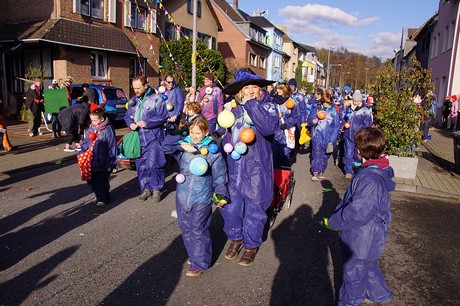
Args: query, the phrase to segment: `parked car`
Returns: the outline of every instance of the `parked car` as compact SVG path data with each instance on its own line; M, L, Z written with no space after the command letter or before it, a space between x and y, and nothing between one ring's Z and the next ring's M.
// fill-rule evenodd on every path
M95 90L97 94L96 101L99 104L104 103L109 106L117 110L117 114L114 120L123 120L124 116L126 112L126 103L128 102L128 98L122 88L111 86L91 84L90 83L89 87ZM71 94L72 104L75 104L78 98L82 96L84 91L83 92L82 84L71 84Z

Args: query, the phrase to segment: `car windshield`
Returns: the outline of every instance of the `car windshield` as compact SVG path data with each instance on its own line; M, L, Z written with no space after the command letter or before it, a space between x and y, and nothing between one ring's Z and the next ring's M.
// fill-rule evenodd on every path
M103 91L106 98L106 100L127 100L127 98L123 90L118 88L105 88Z

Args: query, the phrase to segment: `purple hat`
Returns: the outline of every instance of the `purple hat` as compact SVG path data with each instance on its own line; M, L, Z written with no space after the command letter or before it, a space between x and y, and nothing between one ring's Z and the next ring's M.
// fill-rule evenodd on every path
M234 75L234 81L226 86L223 90L223 93L230 95L234 95L238 93L244 86L251 85L256 85L262 87L264 87L275 82L275 81L266 80L260 77L254 73L251 69L247 68L247 69L238 69Z
M297 87L297 82L295 78L291 78L288 82L288 85L292 85L296 87Z

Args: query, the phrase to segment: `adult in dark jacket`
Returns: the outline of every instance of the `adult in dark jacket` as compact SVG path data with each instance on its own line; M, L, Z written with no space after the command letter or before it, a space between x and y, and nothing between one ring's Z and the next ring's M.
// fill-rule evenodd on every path
M42 83L39 81L35 81L26 92L26 98L25 105L29 112L29 136L31 137L41 135L39 132L39 128L41 124L41 114L44 110L44 103L42 87Z
M144 201L152 196L154 202L158 202L162 199L160 190L163 188L165 178L163 168L166 161L161 144L164 138L164 125L168 117L168 114L164 100L148 85L147 80L143 77L137 77L132 80L133 89L136 94L129 102L129 106L124 118L127 125L130 129L138 131L142 150L141 156L135 161L141 193L138 199Z
M343 281L340 289L338 305L361 305L366 298L376 303L385 303L392 299L391 293L378 266L378 259L383 253L389 226L392 216L390 211L391 199L389 192L394 191L396 185L393 179L394 173L389 164L387 156L381 155L385 146L385 138L379 129L370 127L355 133L355 142L363 161L361 168L357 170L352 179L351 184L333 215L324 223L331 228L339 231L339 238L343 252Z
M71 106L60 111L58 115L58 119L62 126L62 128L69 136L64 150L67 152L73 152L74 150L70 147L73 142L75 142L77 151L80 147L80 141L81 137L84 133L84 130L88 127L90 120L89 118L90 108L86 97L85 97L78 100L77 103Z
M261 78L251 71L238 70L235 74L235 81L224 88L223 92L230 95L234 95L239 104L232 111L236 118L235 123L223 137L222 142L225 151L225 145L230 144L234 146L243 139L240 134L243 129L248 128L254 132L255 138L247 147L247 152L239 157L235 152L227 155L227 160L229 180L228 186L230 195L230 203L220 210L225 222L224 230L231 243L225 255L226 259L233 260L243 245L245 249L239 264L247 267L253 263L258 248L262 243L262 236L267 218L266 211L273 200L273 157L271 145L275 131L278 127L278 112L270 96L262 87L273 82Z

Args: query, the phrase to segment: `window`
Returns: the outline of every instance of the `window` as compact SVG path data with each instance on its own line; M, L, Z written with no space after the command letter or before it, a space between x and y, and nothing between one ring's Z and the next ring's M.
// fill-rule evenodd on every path
M296 63L293 63L292 66L292 72L296 73L295 72L296 68Z
M281 66L281 57L279 56L274 56L274 67L276 68L280 68Z
M441 51L442 53L446 51L447 49L449 34L449 26L446 26L444 29L443 37L442 42L442 47Z
M176 39L176 29L174 25L174 24L167 22L165 24L165 39L168 40Z
M456 22L452 21L449 27L449 30L447 42L447 50L452 49L453 45L454 36L455 28L455 23Z
M104 19L104 0L74 0L74 12L78 12L82 14L83 15L92 17L100 19Z
M256 67L257 67L257 56L255 54L251 53L249 53L249 65Z
M107 63L107 56L105 53L92 51L94 52L91 52L91 77L105 79L103 78L107 78L108 74Z
M188 0L187 3L187 9L188 13L193 15L193 4L194 0ZM197 17L201 17L201 0L197 0Z
M138 28L136 29L146 30L146 9L140 7L136 7L136 5L131 5L131 22L130 24L132 28Z
M262 57L259 57L259 67L265 69L266 67L266 58Z
M130 84L132 80L132 79L137 76L146 76L145 70L146 64L146 58L141 58L133 57L129 59L129 72Z

